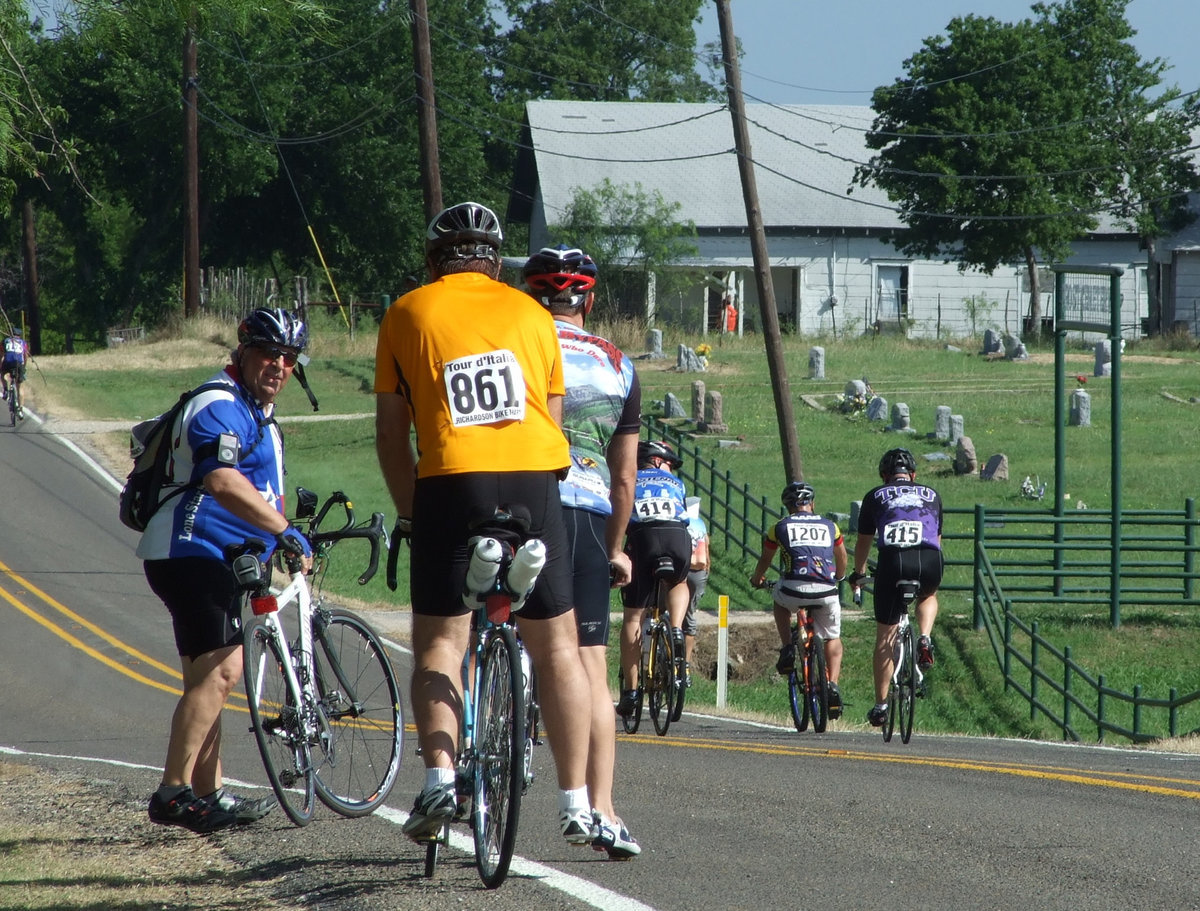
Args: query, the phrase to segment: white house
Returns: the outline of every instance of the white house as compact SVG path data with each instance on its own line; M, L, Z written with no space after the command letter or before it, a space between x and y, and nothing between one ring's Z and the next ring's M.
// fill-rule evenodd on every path
M855 167L870 156L864 140L874 118L870 107L747 105L747 117L775 297L781 323L808 334L863 330L871 324L904 325L910 336L962 337L994 327L1020 334L1028 306L1024 265L1017 262L988 276L974 270L960 271L957 264L907 258L888 243L888 236L902 226L895 207L878 188L851 187ZM759 322L758 296L730 114L724 105L615 102L538 101L527 104L523 147L518 160L507 219L529 224L532 250L550 242L548 227L561 217L577 188L595 188L606 178L616 185L638 185L680 205L679 220L696 224L698 255L679 266L704 272L711 279L706 287L698 283L688 304L692 311L707 312L706 325L715 326L722 295L731 294L748 327ZM1147 314L1145 256L1136 237L1113 225L1104 226L1078 243L1070 264L1123 267L1121 320L1124 333L1136 337ZM1175 271L1173 289L1200 300L1200 231L1200 227L1171 250L1192 264ZM1043 316L1051 316L1052 278L1043 281Z

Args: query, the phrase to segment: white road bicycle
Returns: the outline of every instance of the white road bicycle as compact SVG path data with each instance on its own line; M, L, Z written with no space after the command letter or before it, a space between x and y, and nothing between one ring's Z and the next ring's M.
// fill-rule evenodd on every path
M912 732L916 698L925 696L924 677L916 662L916 636L911 625L909 614L915 603L920 586L919 580L901 579L895 583L904 604L904 610L898 623L893 654L893 668L889 691L888 714L882 728L884 742L890 742L898 723L902 742L909 743ZM874 581L868 577L860 580L854 591L854 603L859 606L862 602L862 585Z
M382 513L374 513L369 523L355 524L353 505L341 491L333 493L317 513L316 495L299 487L296 523L313 546L315 596L297 558L288 561L289 581L281 588L271 588L269 568L260 561L264 543L253 539L226 551L251 609L244 633L244 680L252 727L273 790L288 817L300 827L313 820L316 798L344 817L369 815L386 799L397 778L401 762L404 725L401 696L395 673L377 633L362 619L348 610L323 607L320 590L333 544L350 538L370 541L370 563L358 581L364 585L377 570L380 542L385 536ZM335 503L344 506L346 525L335 531L319 532L320 523ZM297 612L295 633L289 633L282 622L285 609L294 604Z

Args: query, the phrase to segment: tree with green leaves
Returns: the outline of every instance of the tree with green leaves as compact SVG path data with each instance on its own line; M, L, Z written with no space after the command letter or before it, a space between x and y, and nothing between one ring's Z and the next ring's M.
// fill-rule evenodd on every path
M552 243L563 243L583 249L597 262L602 278L597 287L598 314L613 317L620 315L643 315L650 275L655 274L656 296L665 299L678 286L695 286L695 276L670 267L697 253L694 223L677 221L680 203L668 203L658 191L648 192L638 183L631 187L614 184L607 178L593 189L577 188L559 223L549 226Z
M1032 8L1040 17L1011 24L971 15L951 20L946 35L931 37L905 64L905 75L873 93L876 117L866 143L877 152L856 174L855 184L880 186L897 205L906 227L894 241L907 254L958 261L961 268L975 267L989 273L1005 263L1023 262L1028 272L1031 325L1041 326L1038 260L1061 261L1070 254L1073 242L1098 226L1100 217L1150 216L1141 224L1153 234L1169 230L1172 207L1163 203L1188 188L1178 162L1187 145L1173 142L1182 121L1165 106L1147 100L1163 69L1158 61L1143 62L1127 40L1134 34L1123 17L1127 0L1068 0ZM1144 125L1167 111L1163 128Z

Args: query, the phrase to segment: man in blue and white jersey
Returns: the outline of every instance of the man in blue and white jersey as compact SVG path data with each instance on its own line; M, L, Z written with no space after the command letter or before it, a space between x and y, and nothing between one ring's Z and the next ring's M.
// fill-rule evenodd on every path
M255 310L238 326L238 345L228 366L185 405L173 434L167 493L148 523L137 550L150 586L170 611L182 667L183 693L174 712L161 785L148 802L151 821L204 833L261 818L274 806L274 798L250 799L224 792L221 762L221 713L227 697L242 678L241 593L223 550L254 536L269 543L265 560L276 547L303 557L309 566L312 554L306 538L285 518L283 444L274 416L274 402L288 381L307 342L307 328L293 313L277 310Z
M937 593L943 576L943 556L941 548L942 504L936 490L916 482L916 462L910 450L899 448L887 451L878 463L881 483L864 496L860 510L854 558L855 571L847 578L852 586L865 576L867 561L873 544L879 548L874 587L874 610L877 628L873 671L877 702L867 715L869 723L881 727L887 716L889 690L897 625L906 608L895 584L902 579L919 580L916 609L918 667L925 672L935 663L931 636L938 609Z
M640 412L640 386L631 360L609 341L586 331L583 324L593 305L597 268L590 256L580 250L562 245L536 252L524 266L524 279L533 296L553 314L563 357L566 392L563 408L563 429L570 446L570 466L566 477L559 484L573 573L573 593L580 657L588 676L592 708L586 784L593 813L593 847L617 859L633 858L642 850L614 809L613 792L616 741L606 655L610 626L610 589L629 582L631 563L622 549L627 519L633 505Z
M638 444L635 491L628 529L626 547L633 564L632 581L623 591L624 613L621 646L622 667L626 684L616 710L623 715L631 714L635 708L640 647L645 610L654 600L657 585L654 573L663 558L669 558L672 567L666 605L669 616L675 654L685 655L685 644L682 626L687 612L689 597L687 579L693 547L688 525L685 484L672 472L683 463L671 445L663 441L644 441Z

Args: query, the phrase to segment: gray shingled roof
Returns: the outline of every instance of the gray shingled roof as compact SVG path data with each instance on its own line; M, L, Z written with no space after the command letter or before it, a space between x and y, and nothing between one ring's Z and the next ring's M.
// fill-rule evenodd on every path
M593 187L606 178L619 185L641 185L683 205L679 217L702 228L745 227L746 218L729 111L723 105L626 102L535 101L527 105L537 171L548 220L556 221L578 186ZM855 167L869 155L863 137L873 120L870 107L748 104L747 117L764 224L769 228L897 228L901 224L884 193L873 187L857 187L848 195Z

